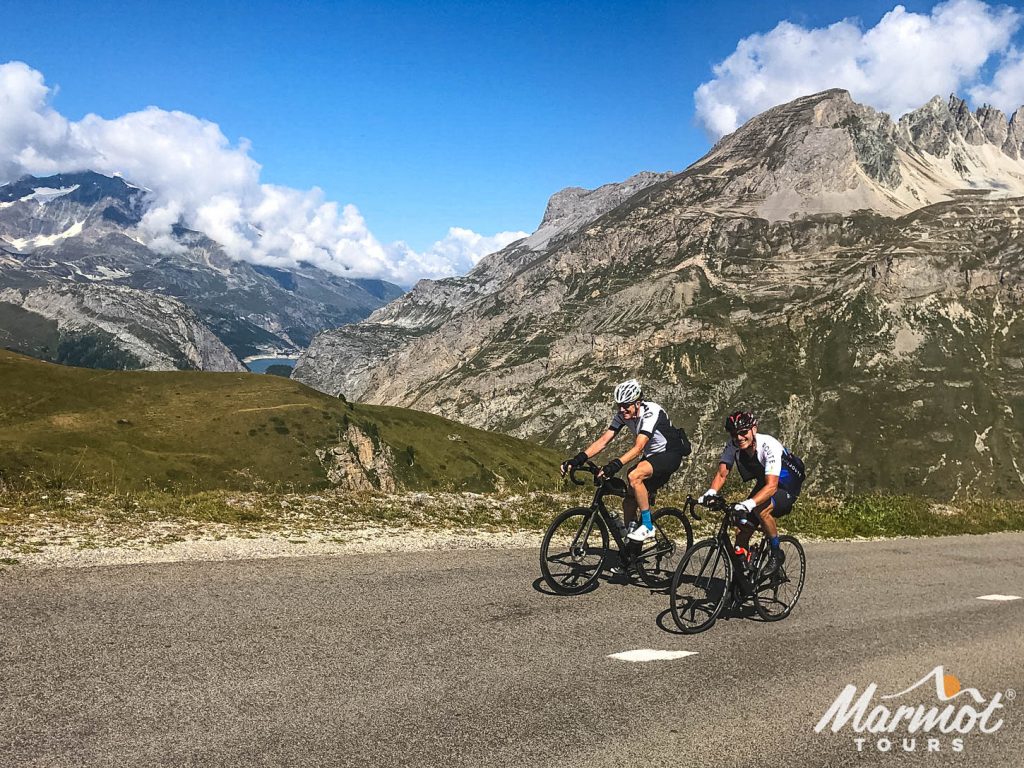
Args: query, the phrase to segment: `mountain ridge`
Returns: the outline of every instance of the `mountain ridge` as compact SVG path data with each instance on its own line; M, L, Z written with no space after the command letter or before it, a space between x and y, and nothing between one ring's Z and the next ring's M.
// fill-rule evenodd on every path
M204 234L176 225L171 232L175 248L153 251L136 231L149 204L149 192L122 179L89 171L41 178L28 176L0 187L0 288L30 291L49 286L116 286L136 290L131 300L138 304L146 294L154 296L145 315L155 315L162 295L184 302L213 333L239 358L261 353L298 353L318 330L362 318L403 291L381 280L349 280L305 263L288 270L251 264L229 257L222 247ZM39 348L38 338L11 339L15 347ZM33 304L47 317L64 310L37 303ZM149 355L140 360L144 368L165 364ZM79 330L91 323L87 313L73 319ZM214 356L233 371L238 364ZM186 352L175 357L182 361L196 359ZM126 294L107 291L107 297Z
M701 477L721 446L720 414L741 403L765 413L764 425L819 465L810 482L819 491L907 489L952 497L984 482L1009 493L1024 492L1024 448L1018 438L1024 406L1017 367L1021 290L1020 239L1024 165L993 144L972 145L956 126L954 111L933 101L899 124L830 90L769 111L749 122L680 174L653 183L536 252L514 243L462 278L421 286L358 324L319 334L294 369L296 379L345 397L454 415L468 423L569 449L592 437L609 413L608 393L615 381L633 376L693 434L696 452L683 477ZM892 449L916 458L907 466L884 461ZM493 281L487 274L489 264L515 264ZM1001 136L988 112L980 111L989 131L983 136ZM941 152L940 158L910 141L914 137ZM907 429L908 417L922 422L921 435ZM803 212L785 209L804 199L812 201Z

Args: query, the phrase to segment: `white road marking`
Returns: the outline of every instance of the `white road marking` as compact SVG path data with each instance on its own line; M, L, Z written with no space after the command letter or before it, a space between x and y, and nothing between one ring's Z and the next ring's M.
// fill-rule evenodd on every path
M1010 601L1022 599L1021 596L1013 595L992 594L988 595L980 596L976 599L992 601Z
M682 658L696 654L698 652L686 651L671 651L648 649L638 649L610 654L608 658L629 662L641 662L671 660Z

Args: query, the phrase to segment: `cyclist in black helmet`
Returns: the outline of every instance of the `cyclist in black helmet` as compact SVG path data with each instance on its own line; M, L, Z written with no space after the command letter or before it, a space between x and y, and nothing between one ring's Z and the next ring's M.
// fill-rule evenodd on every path
M708 489L698 501L705 502L721 490L734 464L738 467L743 481L757 480L747 500L733 505L733 514L738 526L736 545L738 553L745 552L754 529L750 520L760 519L770 541L771 551L765 573L774 573L781 561L776 520L790 511L799 493L805 474L803 462L771 435L757 433L758 418L751 412L736 411L726 418L724 427L730 436L720 457L717 471Z
M612 477L625 465L637 459L642 459L628 471L627 479L632 492L624 498L623 511L626 524L635 522L637 510L640 514L640 523L627 535L630 540L641 542L655 536L650 511L656 493L679 467L683 457L690 453L689 442L683 430L673 427L667 414L660 405L645 400L638 380L630 379L618 385L614 392L615 409L608 427L588 448L562 463L561 470L563 477L571 467L581 465L604 450L625 425L635 436L634 444L627 452L604 465L599 476Z

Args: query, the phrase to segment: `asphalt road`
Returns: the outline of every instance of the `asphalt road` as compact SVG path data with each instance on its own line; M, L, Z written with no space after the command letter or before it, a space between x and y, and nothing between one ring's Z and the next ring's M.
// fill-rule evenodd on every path
M531 766L660 766L923 765L1018 766L1024 763L1024 699L1009 699L1007 691L1024 689L1024 600L991 603L976 598L993 593L1024 595L1024 534L979 537L808 545L808 582L796 612L780 624L732 617L699 637L675 634L665 597L636 586L606 583L583 597L555 597L537 590L537 551L477 551L42 570L6 569L0 576L0 766ZM815 733L813 728L847 683L894 694L940 666L988 699L1001 692L1003 726L994 733L965 735L962 752L953 752L952 736L940 735L937 753L918 738L913 753L902 752L904 729L891 734L892 750L880 753L872 736L858 749L851 731ZM608 654L640 648L696 651L684 659L636 664L609 659ZM897 703L936 704L926 684Z

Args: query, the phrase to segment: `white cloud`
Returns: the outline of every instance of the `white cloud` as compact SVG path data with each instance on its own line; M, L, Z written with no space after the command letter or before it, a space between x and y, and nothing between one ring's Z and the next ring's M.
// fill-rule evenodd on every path
M970 89L969 94L975 104L989 103L1009 114L1024 105L1024 51L1013 48L1003 59L990 84L982 83Z
M873 27L864 31L856 20L846 19L823 28L809 29L784 21L767 33L742 38L733 53L713 68L715 78L699 86L694 95L698 120L714 138L734 130L751 117L771 107L811 93L837 87L847 89L855 100L886 112L895 118L922 105L932 97L967 90L973 99L982 90L983 66L995 55L998 64L986 99L1008 112L1024 101L1022 66L1010 48L1011 39L1021 24L1021 14L1009 7L989 5L979 0L951 0L936 5L929 14L911 13L898 4Z
M483 256L526 234L502 232L489 238L458 227L424 253L417 253L402 242L384 244L377 240L356 207L327 201L321 189L299 190L260 182L260 165L249 156L251 146L244 140L234 146L216 124L186 113L152 107L108 120L91 113L78 122L68 121L48 104L52 92L41 73L18 61L0 65L0 184L27 174L39 175L86 170L119 175L152 191L153 203L139 227L141 235L155 248L166 251L180 248L169 232L179 220L217 240L232 257L285 268L303 260L348 277L378 277L409 285L423 277L434 278L462 274Z
M434 243L429 250L423 253L416 253L404 243L394 243L389 249L396 260L407 264L418 273L438 277L447 277L463 274L475 265L485 256L498 250L515 241L528 236L528 232L510 231L502 232L490 237L483 236L467 229L451 227L445 238Z

